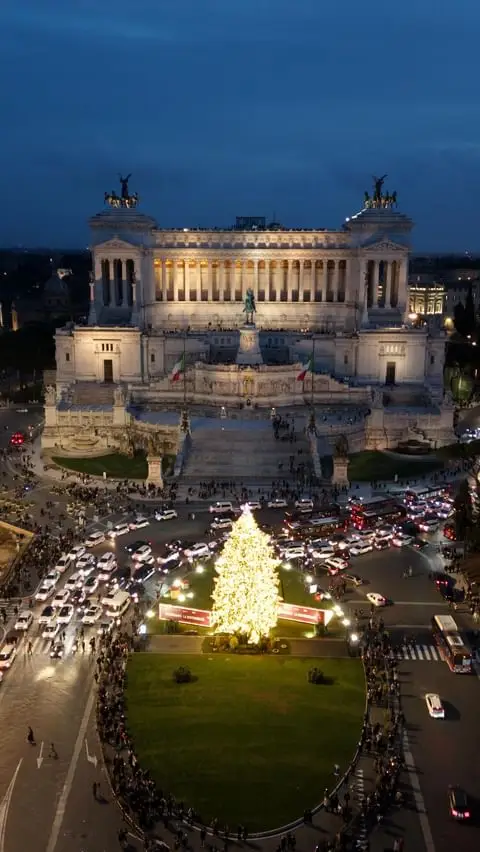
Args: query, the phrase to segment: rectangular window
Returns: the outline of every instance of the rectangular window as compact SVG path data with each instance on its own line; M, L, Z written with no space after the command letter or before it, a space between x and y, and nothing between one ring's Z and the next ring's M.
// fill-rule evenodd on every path
M348 355L346 352L344 355L344 365L348 365L349 359L348 360Z
M435 361L435 357L436 356L432 355L430 357L430 365L434 365Z
M70 361L70 353L66 352L68 353L65 353L65 361L68 362Z
M155 353L151 353L150 358L151 363L154 363L155 361Z

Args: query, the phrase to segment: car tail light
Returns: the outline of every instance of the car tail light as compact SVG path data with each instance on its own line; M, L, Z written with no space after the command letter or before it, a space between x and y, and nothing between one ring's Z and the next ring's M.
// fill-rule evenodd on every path
M453 807L451 811L452 815L453 816L458 816L458 813Z
M469 811L465 811L464 813L464 817L466 818L470 818L470 813Z

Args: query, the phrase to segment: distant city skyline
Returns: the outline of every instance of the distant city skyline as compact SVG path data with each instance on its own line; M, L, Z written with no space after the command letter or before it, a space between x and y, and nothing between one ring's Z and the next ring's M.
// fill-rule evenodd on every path
M238 215L276 217L285 227L337 229L362 207L365 190L371 191L372 175L388 173L387 188L398 193L398 209L414 219L413 248L421 252L480 252L477 205L480 189L480 151L475 58L480 9L465 0L458 1L454 12L425 0L391 9L376 0L361 5L349 0L339 6L277 0L273 13L270 0L243 0L242 4L189 0L161 3L147 0L135 7L123 0L65 6L57 0L25 0L21 5L5 0L0 13L4 42L0 64L6 84L0 94L4 130L0 144L4 214L0 231L0 245L79 247L88 245L88 218L103 208L104 192L116 187L118 172L132 172L131 186L141 197L141 210L155 217L160 227L229 227Z

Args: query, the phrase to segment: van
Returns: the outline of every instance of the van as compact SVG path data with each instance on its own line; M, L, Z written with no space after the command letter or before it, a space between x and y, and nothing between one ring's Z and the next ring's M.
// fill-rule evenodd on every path
M126 592L122 590L117 590L108 593L101 601L102 605L105 607L106 615L113 618L121 618L129 608L131 600L130 595Z
M16 658L17 650L16 642L9 642L7 641L2 647L0 651L0 669L10 668Z
M91 534L85 541L85 547L91 548L104 542L105 540L105 534L101 531L96 531Z
M229 512L233 512L233 504L229 501L218 501L210 506L209 509L210 513L223 514Z

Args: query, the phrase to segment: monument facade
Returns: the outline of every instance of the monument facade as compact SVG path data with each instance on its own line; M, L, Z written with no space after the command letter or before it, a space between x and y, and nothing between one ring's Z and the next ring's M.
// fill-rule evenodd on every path
M408 325L408 266L412 221L397 209L397 193L384 190L385 176L374 178L372 194L366 193L361 210L347 218L339 230L291 229L259 219L239 219L231 229L159 228L155 219L139 211L139 195L129 191L130 176L120 176L120 191L105 192L105 209L90 219L92 262L88 324L58 329L56 336L56 386L45 421L44 446L58 446L62 429L59 421L75 420L85 411L105 429L113 415L113 388L121 385L125 396L125 418L142 409L184 408L196 404L230 408L310 405L316 403L370 404L372 388L386 388L391 406L400 401L414 404L434 423L443 395L444 337ZM384 425L379 426L375 420L376 442Z

